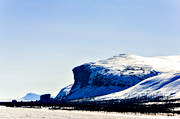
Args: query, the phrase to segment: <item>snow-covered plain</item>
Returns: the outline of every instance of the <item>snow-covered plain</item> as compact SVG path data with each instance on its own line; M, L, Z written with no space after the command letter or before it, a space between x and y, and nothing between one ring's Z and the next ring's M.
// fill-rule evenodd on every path
M0 119L179 119L180 117L179 115L174 116L156 115L148 115L142 114L136 113L138 114L130 113L122 113L104 112L97 112L79 111L75 111L57 110L40 109L26 108L16 108L4 107L0 107Z
M73 99L93 97L98 100L119 99L131 98L138 97L146 96L150 97L167 96L171 98L180 98L180 56L167 56L145 57L125 54L121 54L107 59L89 63L84 64L73 69L75 83L70 87L65 88L58 94L57 98L60 97L64 99Z

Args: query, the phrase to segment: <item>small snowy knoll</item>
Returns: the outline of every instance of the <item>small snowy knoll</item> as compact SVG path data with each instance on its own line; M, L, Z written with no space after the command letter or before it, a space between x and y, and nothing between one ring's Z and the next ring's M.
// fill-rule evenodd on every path
M40 100L40 95L33 93L29 93L25 95L21 100L29 101L33 101Z

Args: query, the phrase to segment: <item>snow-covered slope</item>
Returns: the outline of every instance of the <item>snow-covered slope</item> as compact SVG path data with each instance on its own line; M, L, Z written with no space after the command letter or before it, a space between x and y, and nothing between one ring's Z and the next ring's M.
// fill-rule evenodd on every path
M172 98L180 98L180 74L166 73L161 73L163 74L150 78L146 79L143 81L134 86L127 89L123 91L114 93L107 95L94 98L97 100L102 100L119 99L123 99L139 97L149 97L153 98L161 96Z
M60 91L56 97L56 99L63 100L65 98L67 98L65 97L69 94L72 87L72 84L69 85L65 87Z
M98 97L95 99L130 98L140 96L168 96L179 97L180 83L180 56L169 56L149 57L145 57L123 54L121 54L105 60L102 60L97 62L84 64L73 69L74 77L74 83L72 87L67 94L63 99L72 99L92 97ZM60 97L60 93L59 95L56 97ZM64 90L67 88L63 89Z
M33 101L40 100L40 95L33 93L29 93L25 95L21 100L28 101Z

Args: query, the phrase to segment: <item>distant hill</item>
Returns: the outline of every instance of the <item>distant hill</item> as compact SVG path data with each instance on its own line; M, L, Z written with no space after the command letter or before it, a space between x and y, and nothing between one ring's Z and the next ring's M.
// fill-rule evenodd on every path
M30 101L40 100L40 95L33 93L29 93L25 95L21 100Z

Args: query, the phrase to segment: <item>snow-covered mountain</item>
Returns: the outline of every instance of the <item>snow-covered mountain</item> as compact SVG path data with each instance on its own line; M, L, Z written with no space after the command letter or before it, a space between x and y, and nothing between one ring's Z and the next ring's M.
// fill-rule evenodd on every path
M40 95L33 93L28 93L20 100L29 101L33 101L40 100Z
M98 62L84 64L73 69L74 77L74 84L70 87L65 87L57 96L57 98L62 99L77 99L82 98L95 97L95 99L110 99L129 98L145 96L157 97L158 96L170 96L176 98L180 97L180 56L168 56L146 57L137 56L133 55L121 54L105 60L96 61ZM63 94L63 98L61 98L62 96Z

